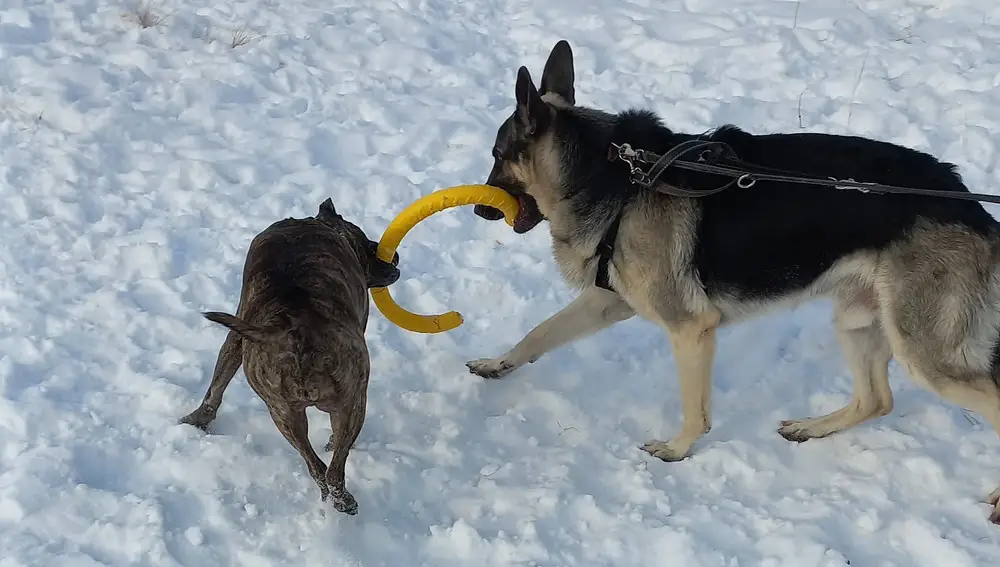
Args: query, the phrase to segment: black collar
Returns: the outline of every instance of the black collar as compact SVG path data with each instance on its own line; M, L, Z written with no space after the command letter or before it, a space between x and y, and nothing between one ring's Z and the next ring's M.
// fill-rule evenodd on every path
M613 256L620 225L626 204L624 202L599 243L598 244L596 250L598 261L598 266L595 279L595 285L600 288L613 292L615 292L610 283L609 268Z

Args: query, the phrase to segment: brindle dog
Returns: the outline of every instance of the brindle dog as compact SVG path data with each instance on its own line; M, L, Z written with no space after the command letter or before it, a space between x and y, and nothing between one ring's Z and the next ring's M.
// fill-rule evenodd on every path
M331 497L336 510L356 515L359 504L345 486L346 459L362 427L366 413L367 389L370 371L369 354L364 335L369 314L368 288L389 286L399 278L398 254L390 264L376 258L377 243L367 238L362 229L338 215L330 199L325 200L314 218L297 219L289 218L274 223L252 240L245 264L242 288L236 316L217 312L203 313L206 318L230 329L217 360L210 386L200 406L180 421L204 429L215 419L225 390L242 363L251 388L263 399L277 428L303 458L325 501ZM325 449L333 454L328 468L317 455L308 441L307 407L315 407L330 414L332 432Z

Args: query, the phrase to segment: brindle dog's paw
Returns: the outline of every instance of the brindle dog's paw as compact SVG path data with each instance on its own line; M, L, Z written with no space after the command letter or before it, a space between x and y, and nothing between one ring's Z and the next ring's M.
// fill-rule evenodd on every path
M501 359L494 359L484 358L467 362L466 365L470 372L483 378L494 379L500 378L512 372L516 367L512 364Z
M333 496L333 506L338 511L350 515L357 515L359 507L355 497L345 490L339 495Z
M193 426L203 431L206 431L208 426L216 417L216 412L213 408L205 406L201 406L194 411L180 419L179 423Z

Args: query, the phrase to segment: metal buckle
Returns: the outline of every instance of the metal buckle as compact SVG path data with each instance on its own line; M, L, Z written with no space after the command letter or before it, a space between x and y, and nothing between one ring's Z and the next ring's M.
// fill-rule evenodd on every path
M869 193L871 190L857 185L874 185L874 183L868 182L857 182L852 178L842 179L838 179L834 177L830 177L828 178L836 183L852 183L856 185L845 185L837 184L833 186L837 189L844 190L856 190L862 193Z
M616 146L618 151L618 157L623 161L631 165L636 153L627 142L623 144Z
M736 181L737 186L743 189L747 189L755 185L757 181L750 173L746 173L738 177Z

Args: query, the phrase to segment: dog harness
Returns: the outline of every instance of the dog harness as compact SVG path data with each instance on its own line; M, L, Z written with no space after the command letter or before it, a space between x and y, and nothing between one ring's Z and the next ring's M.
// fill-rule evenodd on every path
M624 210L624 203L621 208L610 225L596 248L598 262L598 266L595 279L595 285L608 291L615 292L610 282L609 267L611 263Z
M683 142L673 147L662 156L643 150L633 150L629 144L610 144L608 156L609 162L624 161L630 168L630 181L641 189L653 189L659 192L684 197L699 197L721 192L735 184L742 188L748 188L756 182L744 176L732 180L724 186L704 191L696 191L675 187L664 189L657 185L657 181L669 166L676 164L681 156L690 152L701 150L697 162L704 162L722 152L729 147L719 142L695 139ZM628 200L627 197L596 248L598 266L595 278L595 286L615 293L611 284L609 271L622 218ZM648 172L644 172L640 164L652 164Z

